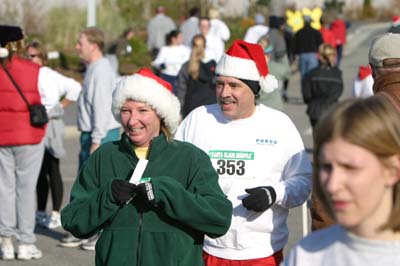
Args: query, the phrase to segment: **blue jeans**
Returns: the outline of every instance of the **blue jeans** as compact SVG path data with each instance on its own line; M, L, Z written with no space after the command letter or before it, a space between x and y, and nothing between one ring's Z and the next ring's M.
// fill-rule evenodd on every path
M80 150L79 157L79 165L78 172L81 168L81 167L85 161L89 158L90 154L90 148L92 144L91 132L82 132L80 138L81 152ZM103 144L109 142L118 140L120 137L120 128L116 128L108 131L106 136L101 140L101 144Z
M343 49L343 45L338 45L336 46L337 54L337 66L339 66L342 58Z
M302 82L304 78L307 73L318 66L318 62L317 55L316 53L300 53L299 56L299 69L301 76L301 78Z

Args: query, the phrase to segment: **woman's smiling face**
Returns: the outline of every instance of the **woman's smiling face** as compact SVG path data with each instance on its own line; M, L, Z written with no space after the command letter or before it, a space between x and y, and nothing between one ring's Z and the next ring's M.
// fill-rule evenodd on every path
M121 122L123 126L125 132L136 147L148 147L150 143L153 138L159 135L160 131L161 120L152 107L145 103L132 100L127 100L122 106L120 110Z

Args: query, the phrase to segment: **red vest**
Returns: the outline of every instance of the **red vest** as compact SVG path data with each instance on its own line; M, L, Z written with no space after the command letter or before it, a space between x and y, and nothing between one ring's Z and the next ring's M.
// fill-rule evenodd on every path
M0 146L11 146L31 144L37 144L43 139L45 132L45 126L39 128L30 126L29 112L26 104L9 78L2 68L0 66ZM33 63L27 60L14 56L11 61L6 64L7 68L20 88L30 104L34 104L41 103L41 101L38 89L38 78L40 66Z

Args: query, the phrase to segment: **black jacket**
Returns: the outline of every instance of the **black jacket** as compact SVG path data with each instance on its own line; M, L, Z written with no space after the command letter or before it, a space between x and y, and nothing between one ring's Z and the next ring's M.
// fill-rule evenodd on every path
M314 120L318 120L322 113L327 109L334 103L337 102L342 93L343 89L343 85L342 74L341 70L337 66L333 67L324 66L320 64L317 68L315 68L308 73L305 77L302 89L303 89L303 97L304 101L308 106L306 111L310 118Z
M186 117L192 110L199 106L212 104L216 103L215 80L215 72L216 64L214 60L212 60L206 63L200 62L199 71L199 76L197 80L195 80L189 75L188 70L188 62L183 65L178 75L178 80L176 92L178 99L180 100L182 117Z
M316 53L318 52L318 48L323 42L322 36L320 32L311 27L310 24L305 24L305 26L295 34L294 41L294 52L295 54L306 53Z

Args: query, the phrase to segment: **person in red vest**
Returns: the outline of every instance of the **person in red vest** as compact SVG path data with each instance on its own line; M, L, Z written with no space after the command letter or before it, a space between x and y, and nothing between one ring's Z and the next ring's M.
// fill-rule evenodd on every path
M330 44L332 47L336 49L336 39L335 35L332 30L328 28L325 21L322 16L320 20L321 27L320 30L319 30L322 36L323 42L324 43Z
M0 200L1 204L0 213L0 234L1 240L0 253L1 259L6 260L16 259L12 238L15 237L18 245L17 254L17 259L23 260L38 259L42 257L42 252L35 246L36 238L34 233L36 202L36 186L44 152L43 138L45 134L45 126L35 127L31 125L29 111L27 106L8 75L6 69L13 78L30 104L40 104L41 100L38 87L40 71L40 66L18 56L23 50L23 34L21 28L17 27L0 25L0 108Z
M336 40L337 60L337 65L339 66L340 64L343 52L343 48L346 43L346 31L347 31L345 22L342 18L338 17L331 23L330 30L334 33Z

